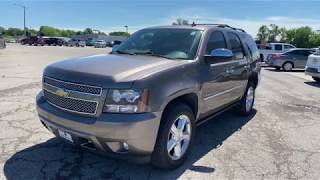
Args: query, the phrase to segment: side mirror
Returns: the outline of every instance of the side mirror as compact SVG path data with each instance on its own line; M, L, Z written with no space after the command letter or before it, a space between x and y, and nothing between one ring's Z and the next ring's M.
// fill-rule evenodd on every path
M233 56L234 56L232 51L228 49L220 48L212 50L210 54L209 55L205 55L204 57L205 61L206 62L210 64L212 64L224 62L232 60Z
M117 50L119 46L118 44L114 45L112 47L112 52L117 51Z

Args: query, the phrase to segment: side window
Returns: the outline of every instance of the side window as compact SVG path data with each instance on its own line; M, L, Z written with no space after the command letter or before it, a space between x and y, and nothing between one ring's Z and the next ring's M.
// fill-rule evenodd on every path
M293 46L289 45L284 45L284 49L288 49L295 48Z
M282 45L280 44L276 44L275 46L275 50L280 51L282 51Z
M238 36L234 33L229 32L228 34L231 47L232 52L233 52L235 60L236 59L242 59L244 57L243 48L243 47L240 40Z
M300 52L301 51L295 50L288 52L289 54L294 55L301 55Z
M308 56L313 53L309 50L303 50L302 53L303 56Z
M206 49L206 54L210 54L212 50L220 48L227 48L227 47L226 43L225 38L222 32L216 31L212 33L211 34L208 41Z
M247 35L246 34L245 38L247 46L251 56L252 57L255 59L259 59L260 57L260 55L255 42L252 38L251 36Z

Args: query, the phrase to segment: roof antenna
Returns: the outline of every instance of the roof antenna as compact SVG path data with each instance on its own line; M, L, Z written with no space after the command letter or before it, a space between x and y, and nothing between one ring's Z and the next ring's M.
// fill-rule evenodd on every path
M191 26L193 27L196 26L195 22L193 22Z

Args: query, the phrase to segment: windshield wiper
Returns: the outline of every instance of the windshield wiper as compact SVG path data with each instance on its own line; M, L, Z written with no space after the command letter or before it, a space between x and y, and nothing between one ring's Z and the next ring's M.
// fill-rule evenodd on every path
M157 54L152 51L148 51L144 52L138 52L134 54L143 55L148 55L158 57L162 57L163 58L175 60L177 58L173 58L163 55Z

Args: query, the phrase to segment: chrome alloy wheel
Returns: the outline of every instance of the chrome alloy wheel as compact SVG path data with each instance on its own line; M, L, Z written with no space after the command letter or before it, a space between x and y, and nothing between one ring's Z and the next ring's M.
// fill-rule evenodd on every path
M248 89L246 97L246 111L249 112L252 108L254 100L254 89L251 85Z
M179 160L186 152L189 146L189 144L191 136L191 125L190 118L182 113L175 121L172 125L169 134L167 142L167 150L169 157L173 160Z
M287 71L291 71L293 67L294 66L290 63L286 63L283 67L284 70Z

